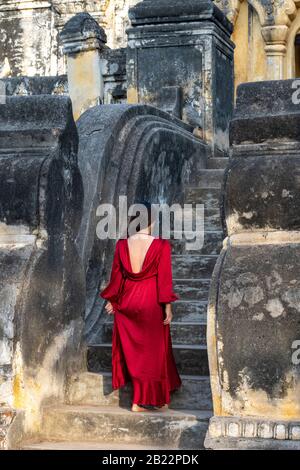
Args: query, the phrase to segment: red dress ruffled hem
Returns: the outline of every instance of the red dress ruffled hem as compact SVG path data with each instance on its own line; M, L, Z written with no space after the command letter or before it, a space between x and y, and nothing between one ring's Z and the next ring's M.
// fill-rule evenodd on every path
M120 340L118 329L116 324L114 324L113 335L112 379L112 389L116 390L125 386L129 383L132 383L133 389L132 403L141 405L158 406L169 404L171 400L170 393L179 389L182 385L182 381L178 373L174 360L171 343L170 330L170 325L164 326L165 336L164 335L165 347L165 368L167 376L164 378L157 379L139 378L131 376L128 371Z
M171 402L171 398L170 394L180 388L181 382L174 388L170 389L167 384L168 384L168 379L155 381L147 380L141 380L136 378L131 378L126 381L112 387L114 391L115 390L125 387L128 383L132 383L133 389L132 403L141 405L158 406L162 406Z

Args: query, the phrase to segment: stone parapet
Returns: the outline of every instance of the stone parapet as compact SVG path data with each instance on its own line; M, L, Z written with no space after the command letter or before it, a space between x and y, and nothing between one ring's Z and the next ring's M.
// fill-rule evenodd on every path
M0 284L1 295L0 314L0 405L8 411L0 412L0 433L3 447L16 447L25 432L27 436L38 434L41 424L41 408L47 403L64 401L68 375L84 369L84 350L82 339L85 284L83 271L75 242L81 219L83 194L81 177L77 164L78 135L73 118L70 98L66 96L54 96L42 94L30 96L6 96L6 103L1 105L0 128L0 259L1 263Z
M231 153L232 157L243 156L279 155L283 155L300 152L300 138L298 130L300 119L300 105L299 94L300 82L296 79L289 80L258 82L242 84L238 89L236 108L233 118L230 124L230 135Z

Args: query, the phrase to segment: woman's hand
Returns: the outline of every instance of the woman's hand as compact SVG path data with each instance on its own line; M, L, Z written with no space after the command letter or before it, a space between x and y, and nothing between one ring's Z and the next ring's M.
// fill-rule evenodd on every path
M107 301L106 306L105 304L105 309L108 314L112 314L114 313L113 308L113 307L110 301Z
M165 307L166 319L165 317L163 324L164 322L164 325L170 324L172 320L172 316L173 317L171 304L169 303L170 304L166 304Z

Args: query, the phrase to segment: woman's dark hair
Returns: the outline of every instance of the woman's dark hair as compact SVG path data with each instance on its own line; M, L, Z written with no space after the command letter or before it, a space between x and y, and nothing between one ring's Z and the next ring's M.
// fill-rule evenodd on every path
M153 221L154 219L155 221L154 208L153 210L152 205L149 201L145 200L140 200L142 201L137 201L133 204L143 205L145 207L146 211L146 218L142 219L138 224L136 227L136 231L139 231L150 226ZM137 207L137 212L136 214L131 216L128 223L127 232L127 236L129 236L129 227L132 222L137 218L139 217L141 213Z

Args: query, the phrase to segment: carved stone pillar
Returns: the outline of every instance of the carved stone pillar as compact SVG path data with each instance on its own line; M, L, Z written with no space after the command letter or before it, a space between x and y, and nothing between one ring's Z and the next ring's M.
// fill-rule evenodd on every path
M105 46L106 40L106 35L104 29L87 13L79 13L70 19L65 25L60 35L60 38L63 45L63 51L67 58L67 69L69 89L70 96L72 100L73 111L75 121L88 108L102 102L104 93L103 77L101 71L101 52Z
M265 42L266 61L267 79L270 80L279 80L284 78L284 65L286 53L287 52L286 43L288 31L289 29L287 25L276 25L272 26L264 26L262 29L262 34L264 38Z

